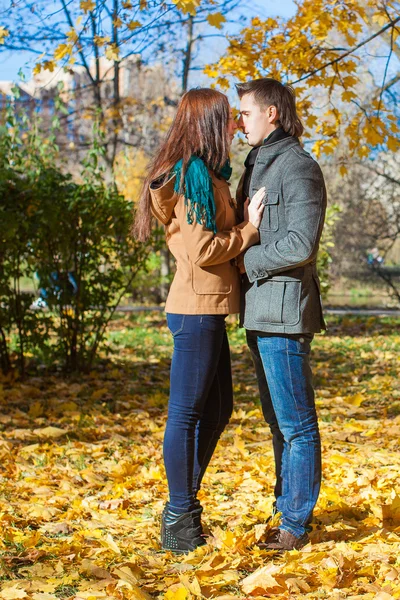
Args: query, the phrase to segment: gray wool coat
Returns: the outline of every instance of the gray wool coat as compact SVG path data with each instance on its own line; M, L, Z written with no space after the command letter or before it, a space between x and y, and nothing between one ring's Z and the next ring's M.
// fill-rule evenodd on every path
M244 255L245 276L243 289L241 321L246 329L269 333L286 333L290 334L315 333L325 329L320 296L320 285L316 267L316 258L324 221L326 206L326 191L323 176L319 165L301 146L297 138L290 137L260 148L254 167L250 184L250 199L260 187L266 186L266 194L263 201L265 206L260 228L260 242L246 251ZM241 196L243 177L239 184L237 198Z

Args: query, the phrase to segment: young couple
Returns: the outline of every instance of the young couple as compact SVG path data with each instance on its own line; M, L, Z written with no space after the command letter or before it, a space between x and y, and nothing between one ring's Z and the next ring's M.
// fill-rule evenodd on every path
M166 304L168 326L174 339L167 424L164 439L164 458L170 496L162 515L161 541L162 549L185 553L205 543L201 523L202 506L197 498L203 476L219 439L231 416L233 401L230 355L225 323L227 314L240 312L256 371L264 417L271 429L276 471L274 512L281 514L279 527L271 529L261 547L279 551L301 548L308 540L307 530L319 492L321 476L321 450L309 359L312 335L324 328L316 267L316 256L325 214L326 194L321 169L299 143L303 128L297 115L292 89L273 79L266 78L236 85L240 99L239 125L253 149L249 153L234 203L229 186L229 149L237 127L226 96L212 89L192 89L183 96L168 134L152 162L142 191L135 227L137 238L144 240L150 233L152 214L166 226L166 243L176 260L177 269Z

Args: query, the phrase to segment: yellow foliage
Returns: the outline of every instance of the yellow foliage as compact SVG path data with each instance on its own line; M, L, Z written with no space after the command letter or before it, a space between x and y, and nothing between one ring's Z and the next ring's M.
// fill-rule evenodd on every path
M398 137L393 137L391 134L388 138L387 145L389 150L393 152L397 152L400 148L400 141ZM391 126L391 130L398 132L398 130L397 126Z
M117 61L119 60L120 52L120 48L114 43L110 43L107 47L105 51L105 55L108 60L113 61Z
M133 20L127 23L128 30L129 29L132 31L142 26L140 22L136 20Z
M74 28L70 28L66 33L67 38L70 43L75 43L78 39L79 36Z
M179 585L172 588L168 589L164 597L165 599L166 600L187 600L190 594L187 588L183 585Z
M328 333L313 342L313 364L319 380L316 392L322 441L323 485L312 523L311 542L301 550L275 555L255 546L279 520L269 521L273 501L274 461L270 432L254 399L258 396L256 378L243 333L234 331L231 337L236 406L231 421L218 444L199 496L204 509L202 520L209 533L206 545L183 557L159 550L160 515L168 492L162 461L162 444L166 415L166 395L172 340L160 313L139 317L122 317L112 322L110 334L125 332L128 336L109 368L100 367L74 380L50 375L33 377L28 382L1 377L1 419L0 462L4 484L0 495L1 563L0 600L24 598L52 600L73 592L75 598L91 598L195 600L275 597L295 600L400 598L400 513L399 454L400 416L395 399L400 400L398 385L400 377L400 320L352 319L331 322ZM113 395L113 411L106 407L105 399ZM157 396L164 397L163 403L151 401Z
M122 153L117 157L115 169L115 176L117 185L119 190L126 198L135 201L139 200L138 199L141 187L146 176L146 172L149 159L142 149L132 149L127 152Z
M21 599L27 597L27 593L16 584L15 584L11 586L5 586L1 592L0 593L0 598L4 600L16 600Z
M273 576L273 574L280 571L279 566L270 563L269 565L262 567L241 581L241 585L242 589L245 594L263 595L266 593L282 593L284 590L279 584Z
M218 29L222 29L222 24L227 21L226 20L225 16L223 14L219 13L214 13L207 15L207 20L209 24L217 28Z
M72 50L72 48L71 44L67 44L61 43L63 44L59 44L54 53L54 59L57 61L61 60L65 57L71 54Z
M5 38L9 36L9 31L2 26L0 26L0 45L4 45L5 42Z
M80 5L81 10L82 10L86 13L95 9L95 5L96 7L94 0L81 0Z
M343 92L341 97L343 101L350 101L353 99L357 98L357 94L355 92L346 90L346 91Z
M389 151L395 152L398 147L398 131L393 131L387 118L390 114L386 98L381 96L379 85L372 94L362 86L365 71L371 70L364 47L356 51L355 47L369 36L373 28L389 25L397 15L395 4L388 0L380 6L371 0L345 0L339 3L332 0L303 0L297 4L296 14L289 20L254 17L250 26L245 28L237 35L230 37L227 51L217 63L207 66L204 72L225 90L232 81L241 81L266 76L292 83L296 92L299 115L307 127L306 136L310 137L310 131L318 122L317 139L313 150L317 156L334 153L340 139L349 155L365 156L376 146L386 144ZM320 105L336 106L335 120L326 125L321 118ZM355 49L349 56L341 46ZM319 99L314 103L314 96Z
M110 42L110 38L107 36L95 36L94 38L94 42L97 46L101 47L105 45L106 43Z
M51 60L46 60L48 61L44 61L42 65L43 69L48 70L51 72L53 72L56 67L56 63L55 62Z
M201 0L172 0L173 2L181 12L185 13L189 13L190 15L195 16L197 10L200 5Z
M365 400L364 394L360 393L355 394L355 395L345 398L345 401L353 406L355 406L359 407Z

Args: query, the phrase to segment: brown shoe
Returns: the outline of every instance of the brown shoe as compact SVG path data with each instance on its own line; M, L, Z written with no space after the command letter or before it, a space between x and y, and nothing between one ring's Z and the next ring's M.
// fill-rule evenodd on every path
M266 540L257 544L261 549L268 550L284 551L289 550L298 550L307 544L309 540L307 533L304 534L299 538L284 529L276 528L272 528L269 532Z

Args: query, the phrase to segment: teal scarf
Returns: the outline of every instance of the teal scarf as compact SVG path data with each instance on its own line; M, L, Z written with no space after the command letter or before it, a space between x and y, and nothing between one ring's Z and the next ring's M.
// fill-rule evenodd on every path
M199 157L193 156L189 159L184 179L184 188L185 206L187 210L187 220L189 224L192 224L195 218L198 224L203 224L206 228L211 230L216 234L216 210L213 191L212 180L205 163ZM173 172L176 176L174 191L180 193L180 187L182 164L182 159L173 167ZM219 174L227 180L230 178L232 171L228 160L221 170Z

